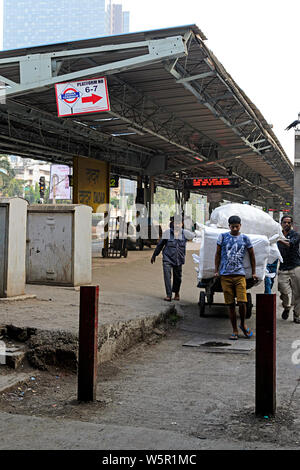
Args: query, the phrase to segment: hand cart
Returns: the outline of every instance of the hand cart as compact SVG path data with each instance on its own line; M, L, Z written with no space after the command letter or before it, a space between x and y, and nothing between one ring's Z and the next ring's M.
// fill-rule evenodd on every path
M213 305L217 305L221 306L226 304L217 303L213 303L214 294L217 292L223 292L222 289L220 279L219 277L208 279L203 279L199 281L197 287L199 288L203 288L206 290L200 292L199 300L198 304L199 308L200 317L205 317L207 316L205 312L207 306L211 307ZM246 318L249 319L252 314L252 306L253 308L251 292L247 294ZM246 279L246 286L247 290L251 288L259 282L254 280L250 278L251 279Z
M123 218L118 216L110 219L109 223L108 238L108 248L103 248L102 253L102 257L107 257L116 258L127 257L128 253L127 244L127 225L123 219Z

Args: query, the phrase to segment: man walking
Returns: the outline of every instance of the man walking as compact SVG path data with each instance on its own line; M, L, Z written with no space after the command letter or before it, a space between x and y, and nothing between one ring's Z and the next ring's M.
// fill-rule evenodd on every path
M224 295L225 302L229 307L230 319L233 331L229 339L238 340L238 334L235 301L235 297L239 306L239 313L241 322L239 326L246 338L253 336L253 332L247 326L245 322L246 316L246 308L247 298L245 268L243 263L245 255L248 250L252 271L252 276L255 281L257 280L256 271L256 264L253 246L248 236L244 234L240 233L241 225L241 220L239 216L231 216L228 220L230 232L220 234L217 241L217 248L215 256L215 277L221 276L221 284Z
M165 301L172 301L172 292L176 293L175 294L174 300L180 300L180 290L182 279L182 267L185 262L186 246L187 240L193 239L195 235L191 232L183 228L183 224L181 216L176 216L170 218L170 228L164 232L162 238L157 245L151 259L151 264L154 264L156 258L163 249L163 270L166 293ZM173 286L172 283L172 272L173 274Z
M282 313L282 319L287 320L289 316L290 310L293 305L293 321L298 324L300 324L300 255L299 251L300 235L292 229L293 219L291 216L283 216L281 222L282 232L286 240L278 240L278 246L284 263L280 263L278 275L278 289L280 293L280 297L282 301L282 305L284 309Z

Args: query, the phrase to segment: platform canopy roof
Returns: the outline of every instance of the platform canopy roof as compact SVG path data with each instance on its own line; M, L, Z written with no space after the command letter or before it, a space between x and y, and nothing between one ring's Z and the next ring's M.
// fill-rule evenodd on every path
M182 190L185 179L190 177L231 175L240 177L242 182L240 188L223 190L224 199L241 202L247 198L254 203L265 204L267 200L278 207L293 199L293 166L267 121L205 44L206 37L196 25L179 27L70 42L0 52L0 80L5 84L0 109L0 152L52 162L72 165L74 156L89 157L110 162L112 171L124 177L152 176L158 185ZM86 114L63 118L58 118L54 84L103 76L107 78L111 111L102 113Z

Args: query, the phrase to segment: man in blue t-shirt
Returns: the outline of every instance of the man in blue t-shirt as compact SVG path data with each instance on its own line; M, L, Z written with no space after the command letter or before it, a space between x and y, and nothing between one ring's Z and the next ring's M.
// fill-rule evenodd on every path
M215 257L215 277L221 276L221 284L224 295L225 303L229 306L231 325L232 323L233 333L229 339L238 340L238 333L235 306L235 297L239 306L239 312L241 321L240 328L243 332L246 338L250 338L254 333L245 325L247 296L246 287L246 281L244 263L244 257L248 250L252 271L252 276L255 281L257 280L256 271L256 262L253 247L249 238L247 235L240 233L241 225L241 219L237 216L231 216L228 220L230 231L219 235L217 242L217 249Z

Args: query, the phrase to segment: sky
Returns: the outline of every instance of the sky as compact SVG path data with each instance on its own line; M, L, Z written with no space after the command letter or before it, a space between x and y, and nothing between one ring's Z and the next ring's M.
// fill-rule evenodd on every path
M0 47L1 51L3 47L3 1L5 0L0 0Z
M300 17L300 0L294 0L130 0L114 0L115 3L122 3L125 10L130 10L130 31L132 32L192 24L196 24L207 37L206 46L211 49L228 72L260 111L267 121L273 125L273 130L291 161L294 162L294 130L285 131L286 127L297 118L300 111L300 33L299 29ZM0 0L0 39L2 24L1 20L3 0Z
M196 24L203 32L207 38L206 45L216 56L236 82L260 111L267 121L273 125L273 130L291 161L294 162L294 130L285 131L286 127L297 118L300 111L300 0L294 0L149 0L123 0L123 7L131 12L130 32L192 24Z

